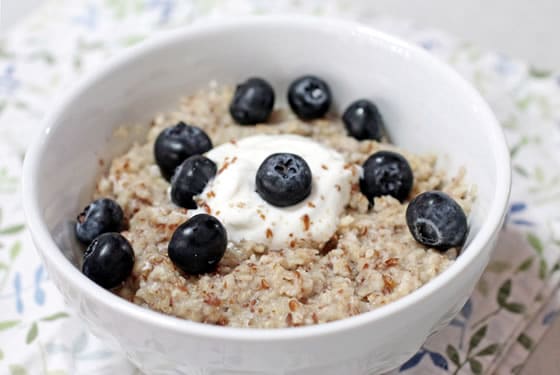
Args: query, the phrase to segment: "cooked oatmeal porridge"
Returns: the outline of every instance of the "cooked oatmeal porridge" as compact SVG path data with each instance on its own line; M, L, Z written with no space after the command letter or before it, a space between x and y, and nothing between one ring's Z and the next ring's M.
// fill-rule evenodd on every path
M242 127L234 122L228 110L235 88L214 85L182 100L177 110L154 118L145 143L133 145L129 151L111 162L109 171L97 183L95 198L112 198L122 207L127 228L121 234L131 243L135 258L132 273L114 292L134 303L164 313L194 321L226 326L270 328L300 326L332 321L366 312L405 296L437 276L453 262L458 253L458 248L440 251L419 244L407 227L406 210L409 201L420 193L435 190L446 192L468 214L473 200L472 189L465 183L463 169L451 176L436 167L436 156L413 154L389 144L370 140L358 140L349 136L338 115L305 122L288 110L274 110L266 124ZM224 150L235 149L247 144L247 149L256 150L254 142L275 139L308 142L299 149L314 175L321 178L313 184L324 182L322 192L314 184L311 194L294 208L281 208L231 200L243 187L224 197L221 192L229 189L225 173L247 173L239 178L239 184L254 183L255 177L249 173L252 163L234 170L235 163L243 163L242 155L227 157ZM202 128L215 147L205 154L216 163L217 176L195 199L198 209L178 208L170 199L170 183L163 178L154 158L154 142L163 129L181 121ZM223 223L228 235L227 249L213 272L190 275L177 268L168 255L168 244L177 228L200 211L214 216ZM361 166L373 153L381 150L397 151L407 160L414 177L412 189L403 203L389 195L375 197L372 205L360 190ZM322 162L319 156L323 152L339 164ZM278 212L285 212L291 216L283 222ZM244 190L247 196L254 194L254 190ZM265 155L253 157L262 161Z

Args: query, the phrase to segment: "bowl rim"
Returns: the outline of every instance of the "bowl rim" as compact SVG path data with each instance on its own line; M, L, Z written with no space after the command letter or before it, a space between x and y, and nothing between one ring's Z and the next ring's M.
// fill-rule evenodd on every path
M112 58L102 68L88 74L69 92L60 99L43 121L43 128L27 151L24 163L22 182L23 205L27 223L38 252L49 260L68 282L73 283L82 293L113 310L151 326L201 338L215 338L247 342L270 342L323 336L354 329L366 324L381 320L400 311L412 307L428 296L434 294L448 282L457 277L481 252L501 226L507 207L511 186L511 169L509 152L503 131L489 106L475 89L452 68L419 47L365 25L352 21L323 17L284 15L269 16L247 16L228 19L223 18L198 22L188 27L163 32L136 46L132 47ZM494 147L495 163L497 167L497 182L488 216L480 228L479 232L451 266L429 282L404 297L368 312L328 323L298 327L268 329L224 327L195 322L167 315L139 306L119 297L89 281L63 254L54 241L43 220L39 206L39 188L34 184L41 165L42 155L47 152L46 145L51 129L56 126L60 117L80 94L95 82L108 76L115 70L145 54L149 54L155 49L182 39L192 39L210 32L227 32L233 28L292 27L307 28L315 31L335 28L338 32L357 37L383 42L406 50L412 58L421 63L431 65L438 69L445 78L457 86L459 91L467 95L482 117L488 119L487 127Z

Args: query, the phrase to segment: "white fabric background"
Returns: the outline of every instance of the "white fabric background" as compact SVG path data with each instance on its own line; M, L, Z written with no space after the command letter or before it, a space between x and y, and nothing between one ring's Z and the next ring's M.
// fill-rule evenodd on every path
M552 69L560 67L560 48L557 48L557 37L560 33L560 23L557 18L560 13L560 1L555 0L392 0L352 0L352 2L365 4L375 13L412 20L425 27L434 27L448 31L463 39L471 41L482 47L522 59L539 67ZM44 0L0 0L3 11L0 20L0 31L5 30L15 23L20 16L33 9ZM271 3L276 0L262 0Z
M556 38L560 33L560 23L557 18L560 13L560 1L550 0L494 0L490 2L481 0L456 1L434 0L369 0L371 13L384 14L411 19L424 26L434 26L449 31L462 38L470 40L479 45L520 58L540 67L557 68L560 64L560 50L556 45ZM560 367L560 361L557 357L556 353L560 340L560 323L558 321L533 355L523 374L555 374ZM17 23L21 16L34 9L43 0L1 0L0 18L2 31L8 30Z

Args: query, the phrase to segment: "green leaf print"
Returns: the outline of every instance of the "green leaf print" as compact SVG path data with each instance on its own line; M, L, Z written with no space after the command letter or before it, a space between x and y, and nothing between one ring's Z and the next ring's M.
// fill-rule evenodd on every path
M525 334L526 333L522 333L518 336L517 340L520 345L527 350L531 350L533 346L533 342L532 338Z
M517 303L507 303L501 306L508 311L515 314L521 314L525 312L525 307L523 304Z
M544 184L545 178L544 172L541 167L536 166L534 171L534 175L536 179L540 184Z
M117 19L123 19L127 12L126 6L124 1L116 0L106 0L105 2L108 8L110 8L113 12L114 17Z
M502 127L508 129L516 129L519 127L519 123L517 119L513 116L502 122Z
M12 58L13 56L13 54L11 52L7 51L6 47L4 45L0 44L0 58L6 58L4 59Z
M0 331L3 331L11 328L14 327L20 323L20 321L18 320L12 320L8 321L4 321L0 322Z
M69 316L66 312L59 312L54 314L41 318L41 321L48 321L46 322L54 321L59 319L66 318Z
M16 234L22 231L25 227L25 225L23 224L19 224L15 225L12 225L0 230L0 235L9 235Z
M29 108L27 103L23 101L18 100L14 100L13 103L15 107L16 108L21 110L25 110Z
M523 261L518 267L516 272L522 272L526 271L531 268L532 265L534 261L534 257L529 257Z
M539 255L542 255L543 253L544 248L542 243L538 237L534 234L530 232L527 236L527 239L529 243Z
M492 344L488 346L476 353L475 356L486 356L493 355L498 352L499 348L500 348L499 344Z
M121 44L125 46L131 46L136 44L146 39L146 35L141 35L135 34L137 35L130 35L126 37L121 40Z
M2 350L0 350L0 361L4 359L4 354Z
M13 364L9 366L10 374L13 375L26 375L28 374L26 369L23 366L19 365Z
M507 303L507 299L509 298L511 291L511 285L512 287L511 279L507 279L502 285L499 289L497 297L497 301L500 306L502 306Z
M479 330L477 330L470 340L469 345L468 351L469 353L478 346L481 341L485 336L487 331L487 325L482 326Z
M17 187L19 183L19 179L15 177L8 175L6 168L1 168L0 171L0 193L13 193ZM0 110L1 113L1 108ZM1 103L0 106L1 107Z
M30 328L27 334L26 339L26 344L30 344L31 343L37 338L38 334L38 326L36 322L34 322Z
M82 68L82 64L83 65L81 57L79 55L75 55L72 61L72 65L74 69L76 72L80 72Z
M470 368L473 374L478 375L482 373L482 365L478 360L474 358L470 358L469 361Z
M516 144L511 147L510 151L510 155L513 159L521 149L529 143L529 139L527 136L523 136Z
M16 241L12 246L10 250L10 258L12 261L16 259L20 253L22 248L21 243L21 241Z
M504 309L512 313L520 314L525 312L525 306L519 303L512 302L508 302L511 292L512 284L511 279L507 279L502 285L499 289L497 297L497 301L499 306Z
M540 259L539 266L539 277L542 281L543 280L546 278L548 266L547 267L547 263L545 259Z
M528 177L529 175L529 174L522 166L518 165L514 165L513 167L514 171L518 173L520 175L524 177Z
M525 97L520 99L515 102L515 104L520 110L525 111L526 111L529 106L529 105L534 98L533 96L527 96Z
M460 362L460 358L459 354L457 350L454 346L450 345L448 345L446 349L446 353L448 358L458 367L461 365Z
M535 67L531 67L529 70L529 75L534 78L541 79L547 78L551 76L552 75L552 71L544 69L537 68Z

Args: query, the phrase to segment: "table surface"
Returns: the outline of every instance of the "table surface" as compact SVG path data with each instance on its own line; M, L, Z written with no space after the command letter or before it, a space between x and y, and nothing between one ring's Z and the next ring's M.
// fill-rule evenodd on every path
M560 34L560 24L557 20L557 16L560 12L560 2L552 0L534 0L530 2L523 0L494 0L488 3L481 0L467 0L456 2L441 0L423 0L412 2L405 0L379 0L372 3L370 8L372 12L410 19L423 26L436 27L453 33L461 38L472 41L481 46L508 54L526 60L537 66L553 69L560 65L560 51L555 44L554 36ZM546 335L532 355L524 370L522 375L550 374L551 369L560 369L560 359L557 355L556 348L560 347L560 321L557 321ZM43 0L19 0L17 1L1 1L2 9L0 16L2 23L1 31L5 31L17 23L21 16Z
M560 370L560 358L558 355L558 348L560 348L560 322L557 321L539 344L539 345L528 361L522 374L522 375L551 374L552 369Z

